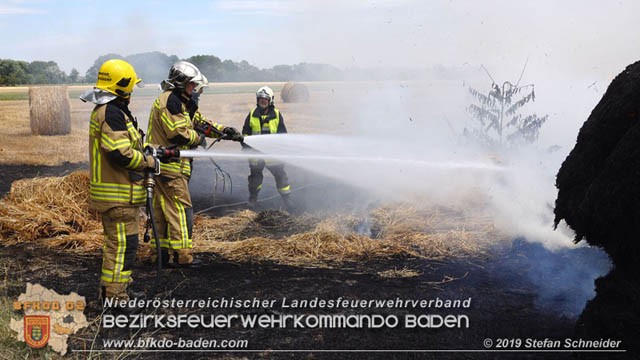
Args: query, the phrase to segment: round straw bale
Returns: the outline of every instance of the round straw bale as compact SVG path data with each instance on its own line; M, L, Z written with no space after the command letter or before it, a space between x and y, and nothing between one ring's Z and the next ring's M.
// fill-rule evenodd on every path
M48 86L44 87L29 87L30 124L32 135L65 135L70 133L71 129L70 105L66 86Z
M576 232L576 242L584 237L589 244L602 247L612 258L616 266L628 266L637 267L640 256L640 242L637 235L640 231L638 200L640 196L640 149L638 145L640 138L640 61L630 65L615 78L578 133L576 144L561 166L556 179L556 186L559 190L555 210L555 224L563 220Z
M281 96L282 100L286 103L291 102L304 102L308 101L309 97L309 92L307 88L304 84L292 82L287 82L281 91Z
M637 341L639 335L640 309L635 301L640 293L640 281L637 275L640 271L640 241L638 241L640 208L639 204L640 194L640 146L640 60L630 65L614 79L579 131L576 144L560 167L556 180L558 191L555 210L555 225L564 220L575 232L577 241L584 238L589 244L603 248L610 256L614 266L610 274L595 280L596 296L588 302L576 325L576 334L585 338L615 338L625 343L631 358L639 358L640 346Z

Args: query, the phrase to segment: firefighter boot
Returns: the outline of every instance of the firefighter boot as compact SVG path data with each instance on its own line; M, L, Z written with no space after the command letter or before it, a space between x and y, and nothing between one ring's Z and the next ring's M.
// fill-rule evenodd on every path
M258 206L257 197L258 193L257 192L250 194L248 201L248 208L251 210L256 211L258 210Z
M162 267L165 268L169 265L170 256L169 252L167 248L162 247L161 250L162 263ZM147 264L155 266L156 265L157 257L157 252L155 248L152 248L151 262Z
M284 210L291 214L295 213L296 210L290 199L290 194L282 194L281 197L283 202Z
M192 254L192 249L177 249L175 252L176 256L174 256L174 261L173 265L178 267L193 268L199 267L204 265L204 262L202 260L194 258Z
M99 298L103 303L107 299L111 299L122 300L129 301L129 296L127 292L127 287L128 283L124 282L111 282L101 281L100 285Z
M143 292L137 292L127 288L126 283L119 283L119 285L113 285L118 283L101 282L100 290L98 299L104 310L110 310L117 314L131 315L141 313L143 308L124 306L118 306L123 299L126 302L131 299L138 299L145 300L147 295ZM110 303L107 299L113 300Z

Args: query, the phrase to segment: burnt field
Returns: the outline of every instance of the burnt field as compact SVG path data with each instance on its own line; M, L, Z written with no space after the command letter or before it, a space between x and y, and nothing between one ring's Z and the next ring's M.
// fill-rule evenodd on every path
M236 326L226 329L99 329L102 310L96 297L101 258L99 222L88 215L85 229L74 233L40 233L31 241L21 241L19 232L3 232L0 266L4 271L0 296L11 301L24 291L26 282L38 283L63 295L73 291L88 299L85 314L92 325L69 337L69 350L103 349L103 340L152 337L172 339L247 339L249 352L190 353L197 358L467 358L480 359L505 358L598 358L592 353L560 353L482 352L484 339L561 339L576 337L575 326L586 300L593 296L593 279L609 269L608 259L599 251L588 247L553 252L520 238L508 238L495 229L483 212L482 200L469 201L468 209L443 205L379 204L349 186L292 167L288 168L293 188L297 211L293 215L279 210L279 197L262 202L260 212L247 211L241 203L247 195L243 179L248 172L245 161L219 163L233 175L233 193L217 194L213 203L212 167L205 161L198 161L191 186L196 212L218 205L197 216L194 232L195 249L207 265L196 269L164 269L160 288L155 289L156 269L146 263L150 250L146 244L141 246L131 288L164 299L275 299L275 307L246 309L158 309L157 314L295 314L394 315L401 319L408 314L467 315L469 328L404 328L403 323L395 328L366 329L312 328L252 329ZM281 307L283 299L415 300L471 300L470 308L388 308L294 309ZM64 175L87 166L67 164L58 167L4 166L2 189L9 189L11 181L38 176ZM176 353L95 353L105 357L174 358ZM455 353L427 352L325 352L333 350L458 350L478 351ZM3 339L9 353L38 355L35 350L26 350ZM271 177L266 175L262 199L276 195ZM30 201L15 198L12 204L5 193L5 209ZM601 358L625 358L625 354L603 354ZM68 352L67 356L82 358L88 354ZM61 178L46 180L57 185ZM153 314L155 309L146 309L144 314Z
M196 216L194 223L194 249L206 265L196 269L163 269L160 286L156 287L156 268L147 264L152 250L141 238L131 289L148 297L170 300L257 299L274 301L273 307L227 308L144 309L143 315L344 315L377 315L398 317L399 326L375 328L269 328L234 326L223 329L183 328L106 329L100 326L103 314L97 299L103 237L99 216L88 211L87 136L91 104L82 104L74 95L71 100L72 133L64 136L31 136L28 129L28 104L25 100L3 101L0 159L0 268L2 272L0 326L0 349L7 358L47 358L59 356L51 350L30 348L7 327L11 318L18 319L24 314L9 309L12 302L25 291L26 283L38 283L61 294L76 292L87 299L86 316L91 325L69 336L67 358L174 358L188 355L194 358L458 358L481 359L506 358L634 358L630 353L556 352L523 352L523 345L497 350L499 341L589 339L584 327L598 328L598 324L580 318L587 302L595 296L594 280L605 275L612 266L607 255L596 247L562 247L552 250L517 233L530 233L542 241L550 235L552 206L545 202L540 211L519 211L531 205L527 192L534 190L523 186L509 202L508 211L496 212L498 201L490 190L513 181L506 175L486 175L492 183L484 189L463 173L445 176L443 197L432 174L423 174L412 182L393 182L394 178L410 179L412 173L393 173L391 163L367 168L366 175L385 179L413 196L384 197L339 180L331 171L340 171L340 166L325 166L324 171L287 165L294 207L291 212L284 211L271 174L266 169L258 210L246 209L248 160L215 160L230 176L224 187L209 160L196 160L190 186ZM323 84L311 85L314 95L308 103L279 104L291 134L360 134L357 107L352 105L352 85ZM106 340L148 339L243 340L246 347L213 352L135 352L116 346L116 352L103 352ZM232 87L203 97L203 113L216 121L239 128L253 104L252 87ZM469 308L424 307L282 308L283 300L372 300L470 300ZM413 315L451 315L469 320L460 327L405 328L404 318ZM146 113L156 94L151 89L133 100L132 109L146 129ZM628 308L629 297L607 298L609 308ZM216 145L217 150L233 150L239 146L233 142ZM524 183L538 188L544 180L534 177ZM533 220L546 225L533 229L524 226ZM420 191L421 182L434 184L430 191ZM529 168L522 177L537 171ZM413 127L415 118L405 119ZM622 343L623 350L634 344ZM422 108L421 96L415 102Z
M640 62L637 58L640 1L591 2L567 1L366 1L219 0L178 5L139 1L119 4L12 0L0 5L0 29L7 29L0 63L0 359L640 359Z

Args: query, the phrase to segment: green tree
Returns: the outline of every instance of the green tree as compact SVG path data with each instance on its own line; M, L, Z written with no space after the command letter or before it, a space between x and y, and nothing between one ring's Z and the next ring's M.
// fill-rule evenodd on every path
M0 85L7 86L13 86L26 83L28 79L26 68L27 63L18 61L10 60L6 60L2 59L4 60L0 60Z
M231 60L222 60L218 57L213 55L195 55L184 60L195 64L210 81L278 81L301 80L335 80L344 78L343 72L339 69L330 65L322 64L301 63L296 65L278 65L268 69L260 69L243 60L239 62ZM109 54L98 57L91 68L87 69L85 81L91 82L95 81L99 67L108 59L116 58L128 61L134 68L138 76L148 83L157 83L166 78L171 65L180 60L176 55L169 55L159 52L148 52L123 57L117 54Z
M277 65L272 68L273 70L274 81L284 81L293 80L294 76L294 70L292 66L288 65Z
M34 61L28 64L27 71L29 75L29 83L34 84L56 84L65 83L67 80L67 76L58 66L56 62L52 61Z
M134 68L138 77L147 83L158 83L167 78L171 65L179 61L178 57L174 55L170 56L161 52L156 51L154 52L150 52L130 55L125 57L124 60L130 63Z
M72 83L78 83L79 81L79 72L74 68L73 67L68 77L69 81Z
M190 62L197 66L203 74L207 77L209 81L222 81L223 79L222 63L221 59L215 56L211 55L197 55L186 59L186 61Z
M100 56L95 60L93 65L86 71L85 78L86 81L94 84L97 80L98 71L102 64L106 61L112 59L123 59L123 57L119 55L114 53L104 55Z

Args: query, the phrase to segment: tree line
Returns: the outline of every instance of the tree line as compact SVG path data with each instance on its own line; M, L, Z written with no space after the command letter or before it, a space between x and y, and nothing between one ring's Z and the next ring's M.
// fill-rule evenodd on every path
M171 65L181 59L174 55L168 55L161 52L149 52L124 56L113 53L99 56L83 76L74 68L68 74L61 70L55 61L36 61L30 62L7 59L0 59L0 86L9 86L33 84L94 83L100 66L108 59L122 59L130 63L136 71L138 76L148 83L158 83L166 78ZM302 63L295 65L278 65L271 68L261 69L250 64L245 60L237 62L230 60L223 60L213 55L196 55L182 60L195 63L210 81L227 82L258 81L289 81L342 80L344 76L343 71L332 65L322 64Z
M230 60L223 60L213 55L196 55L182 60L194 63L211 82L230 82L307 81L364 80L410 80L426 76L438 79L456 79L468 77L467 70L452 66L437 65L429 69L377 68L368 68L350 67L343 70L331 65L316 63L301 63L293 65L279 65L262 69L250 64L244 60L238 62ZM106 60L114 58L122 59L132 64L138 76L148 83L159 83L166 78L171 65L180 60L176 55L169 55L156 51L123 56L114 53L102 55L96 59L83 76L74 68L67 74L59 68L55 61L36 61L30 62L7 59L0 59L0 86L9 86L33 84L92 84L96 81L98 69Z
M51 84L74 83L85 82L76 69L72 69L68 75L59 68L56 62L52 61L35 61L31 62L10 60L11 59L0 59L0 86L10 86L30 84Z

